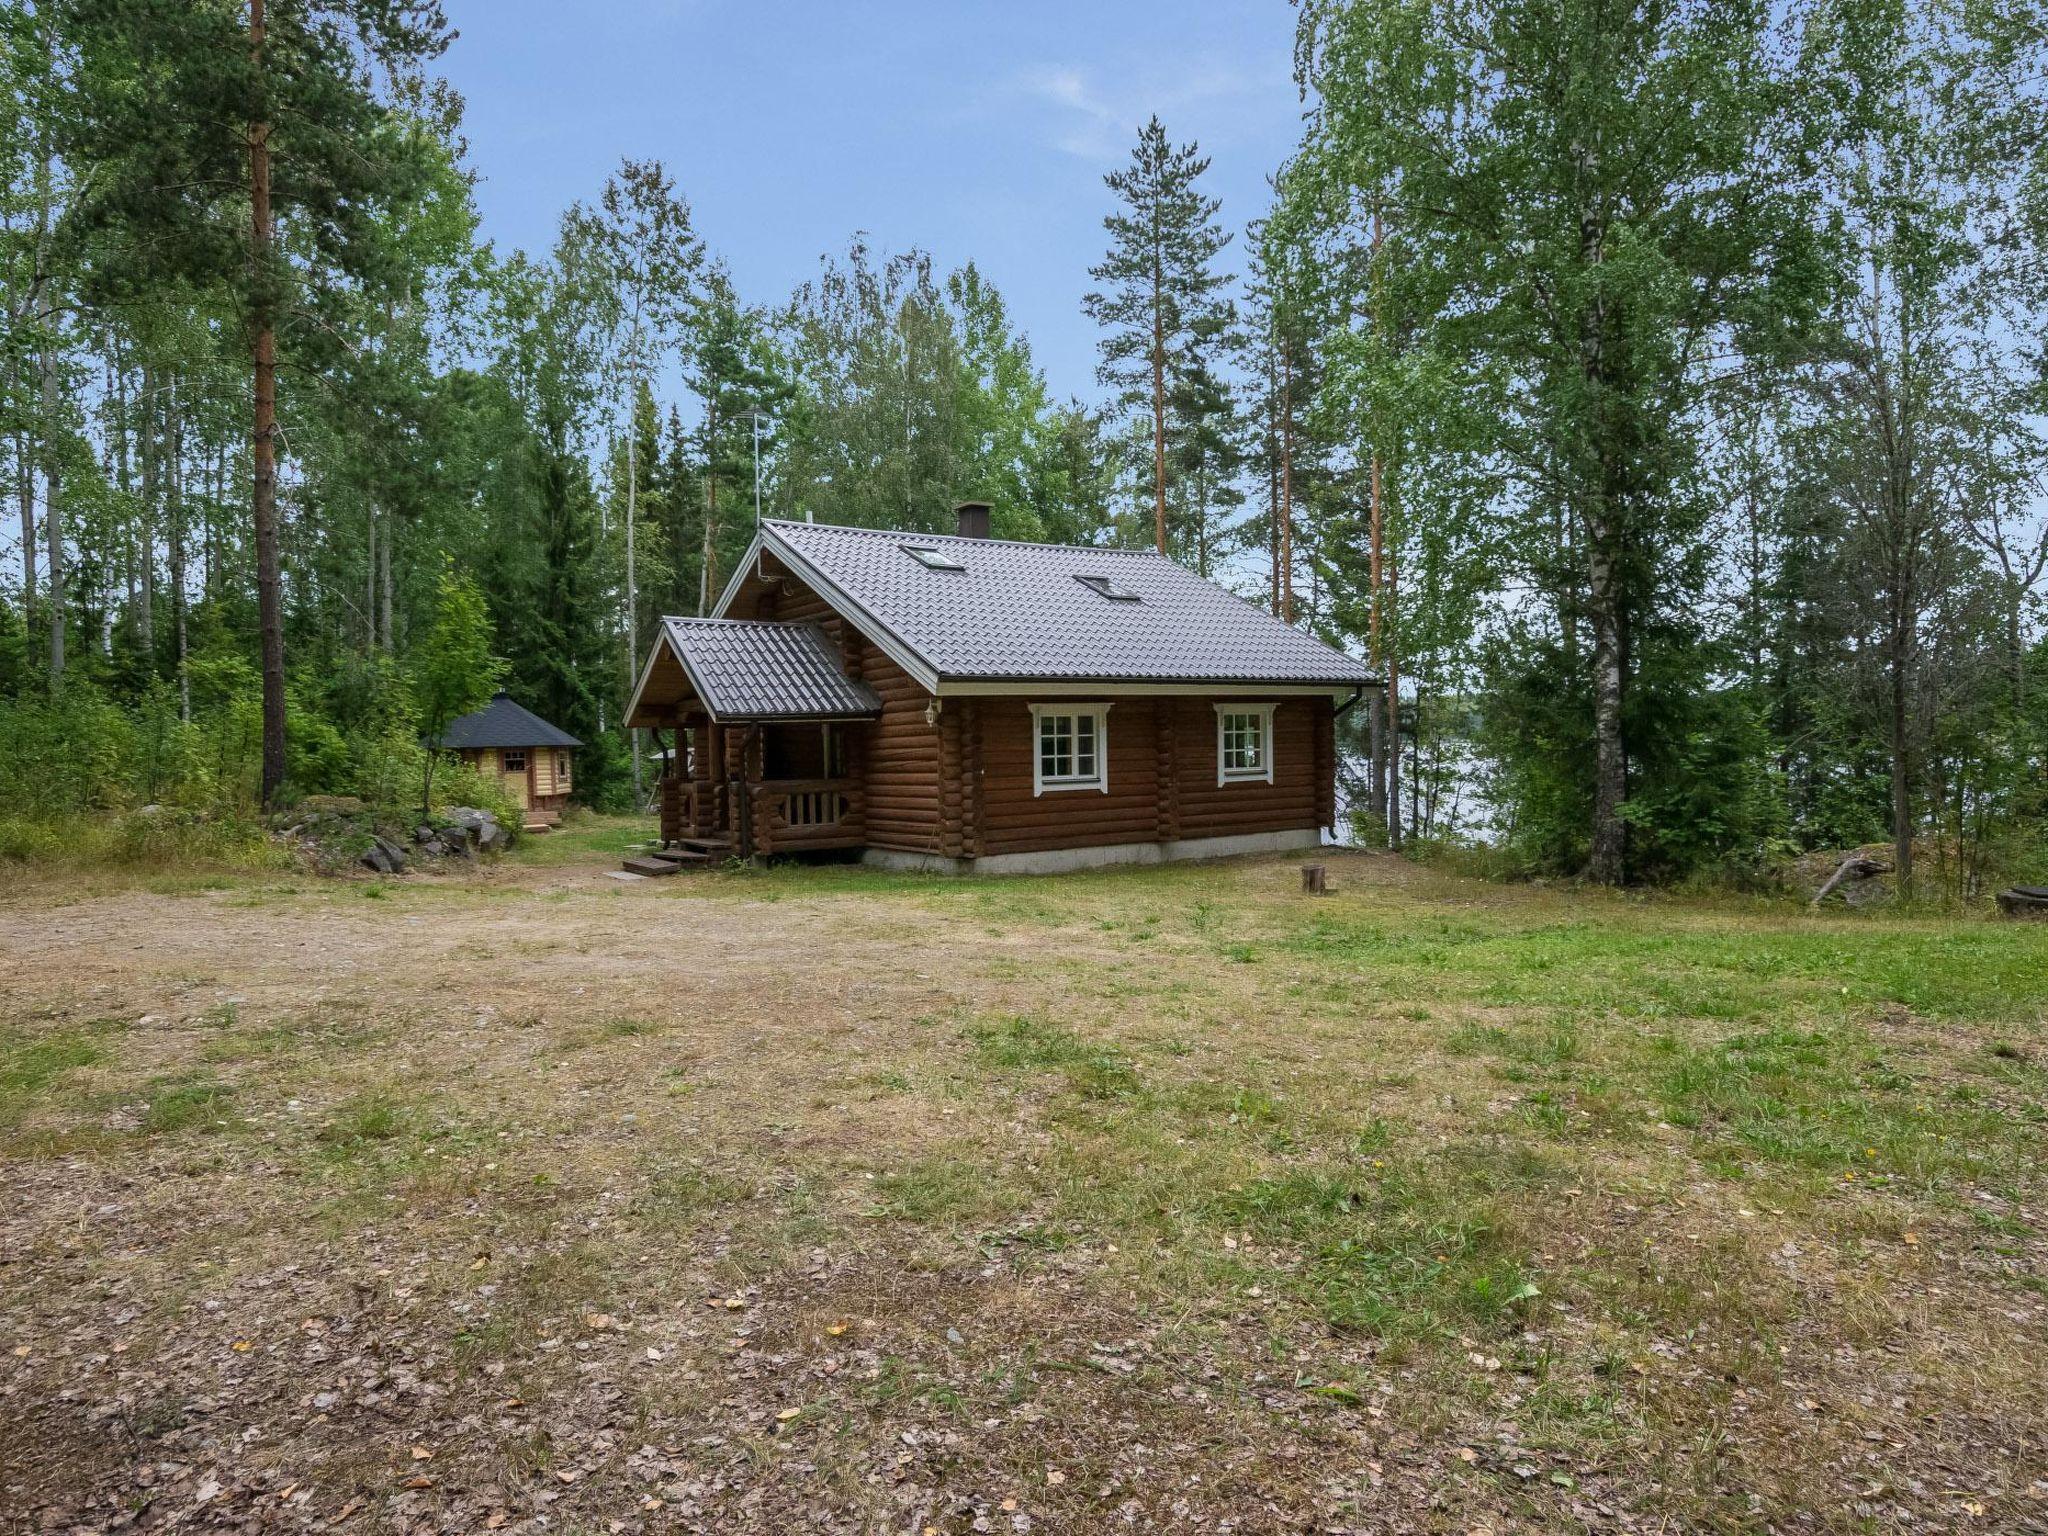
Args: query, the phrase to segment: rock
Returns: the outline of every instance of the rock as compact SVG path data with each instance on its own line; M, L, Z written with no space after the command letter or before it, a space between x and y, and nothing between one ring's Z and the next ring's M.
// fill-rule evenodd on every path
M308 815L327 815L345 817L355 817L364 814L366 807L360 799L353 796L314 795L305 797L299 804L300 811Z
M399 874L405 871L407 864L407 855L399 845L380 835L373 835L371 844L360 856L359 862L381 874Z
M454 807L445 812L447 820L462 831L472 845L480 850L502 850L510 845L512 839L510 831L500 823L492 813L472 807Z

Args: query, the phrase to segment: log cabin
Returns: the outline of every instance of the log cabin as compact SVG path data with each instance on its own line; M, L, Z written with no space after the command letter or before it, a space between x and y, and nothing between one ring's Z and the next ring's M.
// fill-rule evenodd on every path
M518 704L500 690L486 707L452 719L432 746L455 753L461 762L501 781L507 798L523 813L526 830L544 830L558 823L573 790L573 755L582 742Z
M1373 682L1362 663L1152 551L1023 543L990 538L987 505L963 503L955 535L938 536L777 520L764 521L710 617L664 619L625 717L629 726L674 733L660 796L662 845L690 858L856 850L870 864L951 872L1024 873L1312 847L1335 822L1336 720Z

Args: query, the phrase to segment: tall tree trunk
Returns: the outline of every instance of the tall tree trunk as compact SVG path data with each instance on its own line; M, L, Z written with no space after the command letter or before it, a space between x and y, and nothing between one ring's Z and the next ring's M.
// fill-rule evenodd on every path
M156 674L154 614L154 534L161 473L161 455L158 431L160 418L153 371L146 363L141 372L141 505L137 523L136 611L140 643L147 659L148 674L153 680ZM126 429L124 424L121 434L124 482L126 478ZM124 419L126 401L124 384L122 405Z
M181 721L190 721L190 683L188 663L186 536L186 513L183 494L183 428L174 378L168 402L166 429L166 514L176 666Z
M1387 643L1384 647L1389 740L1390 744L1387 823L1390 847L1397 850L1402 846L1400 781L1401 731L1400 665L1396 647ZM1386 624L1390 631L1398 613L1398 562L1391 545L1382 551L1386 578Z
M34 487L35 467L32 435L25 430L17 434L17 486L23 566L22 585L24 623L31 626L38 595L37 588L36 520Z
M378 641L378 606L379 584L378 547L378 513L376 497L368 498L366 518L365 587L363 652L367 658L376 652Z
M1617 567L1621 530L1613 524L1617 512L1616 479L1620 472L1604 421L1593 423L1599 442L1598 484L1591 488L1595 504L1587 508L1588 602L1594 638L1592 662L1594 698L1595 783L1587 877L1598 884L1621 884L1626 874L1627 841L1623 807L1627 797L1627 763L1623 718L1626 659L1621 571ZM1598 212L1581 211L1580 265L1595 276L1594 296L1579 318L1579 363L1583 381L1598 413L1608 391L1608 302L1598 286L1600 268L1604 265L1604 225Z
M1398 819L1395 808L1398 775L1399 731L1397 668L1391 664L1385 643L1386 568L1382 460L1378 421L1374 421L1369 468L1369 658L1372 665L1383 669L1383 694L1376 709L1372 774L1372 810L1387 831L1389 846L1398 846ZM1382 217L1375 208L1371 229L1372 292L1371 321L1376 332L1381 326L1379 259L1384 237Z
M387 511L382 520L383 527L377 553L378 582L380 589L377 606L378 626L377 645L387 657L395 654L395 609L394 556L396 537L399 524L395 515Z
M708 615L716 575L715 564L715 537L717 514L715 459L717 436L716 411L707 412L706 515L700 572L699 617Z
M635 527L637 519L637 433L635 421L630 415L627 424L627 468L628 472L626 518L626 631L628 667L626 685L629 696L638 679L637 636L637 602L635 548ZM634 790L634 803L637 808L644 803L643 769L639 731L628 728L628 733Z
M1293 423L1291 412L1291 359L1286 352L1283 343L1281 369L1281 501L1279 536L1279 551L1281 570L1279 615L1283 622L1292 624L1295 617L1292 577L1292 470Z
M1153 449L1155 484L1155 536L1158 553L1167 553L1167 494L1165 428L1166 393L1165 384L1166 342L1165 333L1163 257L1156 205L1153 215L1153 341L1151 351L1153 383Z
M1265 418L1265 451L1269 524L1270 605L1272 612L1277 615L1281 612L1281 579L1279 434L1277 408L1278 390L1274 371L1269 358Z
M1627 796L1627 769L1622 719L1624 688L1619 579L1609 552L1609 533L1601 516L1589 519L1589 605L1593 634L1594 721L1596 748L1593 819L1587 878L1601 884L1621 884L1626 870L1626 825L1621 810Z
M41 416L44 439L45 500L43 518L50 606L48 664L51 687L60 686L66 663L66 582L62 527L61 475L56 447L59 416L56 349L46 344L40 354L41 392ZM46 288L43 309L45 326L50 323L51 311Z
M1889 775L1896 890L1902 897L1911 895L1914 881L1913 774L1910 708L1911 684L1911 618L1904 592L1894 596L1888 627L1887 660L1889 703L1888 738L1890 765Z
M272 263L273 236L269 128L260 100L247 132L251 195L252 359L254 405L252 438L253 460L252 505L257 576L262 682L262 749L261 798L266 807L274 804L286 774L285 686L280 559L275 497L275 324ZM263 87L265 32L264 0L251 0L250 44L258 93Z

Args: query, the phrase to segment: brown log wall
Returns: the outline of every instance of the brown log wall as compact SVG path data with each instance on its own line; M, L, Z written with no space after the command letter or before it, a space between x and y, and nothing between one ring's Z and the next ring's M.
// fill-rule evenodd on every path
M1064 790L1032 795L1033 724L1027 700L982 699L980 792L986 829L982 852L994 854L1121 843L1213 837L1312 828L1325 825L1333 754L1322 744L1331 734L1332 704L1322 699L1281 700L1274 715L1275 782L1217 784L1216 697L1128 698L1113 699L1107 720L1108 790Z

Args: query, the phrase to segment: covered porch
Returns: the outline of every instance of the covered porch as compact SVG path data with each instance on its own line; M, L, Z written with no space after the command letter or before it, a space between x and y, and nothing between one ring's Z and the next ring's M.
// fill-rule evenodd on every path
M837 646L819 625L669 618L643 672L627 715L628 726L654 730L671 747L660 789L660 836L663 848L714 857L766 857L862 847L866 836L862 767L868 725L882 708L873 690L848 673Z

